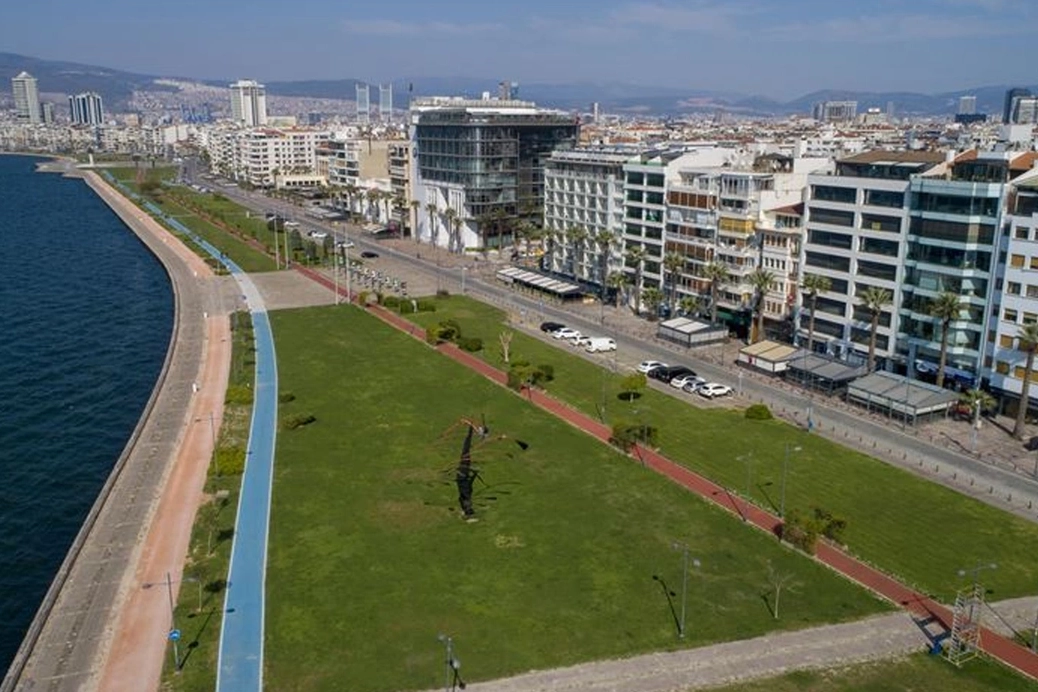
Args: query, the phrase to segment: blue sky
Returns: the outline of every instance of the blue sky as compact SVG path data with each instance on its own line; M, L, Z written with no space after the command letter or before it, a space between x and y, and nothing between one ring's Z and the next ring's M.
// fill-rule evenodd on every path
M630 0L395 0L388 2L345 0L181 0L175 3L140 0L38 0L7 4L0 12L0 50L150 73L219 78L251 77L262 81L353 77L371 81L428 76L506 78L522 82L624 82L760 94L785 99L818 89L945 91L983 85L1038 82L1032 54L1038 8L1037 0Z

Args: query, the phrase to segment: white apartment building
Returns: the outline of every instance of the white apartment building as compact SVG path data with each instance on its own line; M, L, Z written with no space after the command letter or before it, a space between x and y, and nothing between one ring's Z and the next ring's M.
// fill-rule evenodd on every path
M880 315L876 347L877 360L895 356L899 312L907 270L905 266L908 250L910 177L945 161L943 153L874 151L839 160L834 175L812 175L808 177L808 195L805 207L805 233L800 260L801 280L805 274L823 275L831 281L831 289L817 296L814 332L814 348L842 358L852 352L867 353L872 315L860 305L859 297L870 285L890 291L892 302ZM801 343L806 343L810 318L810 299L802 294L798 302L799 314L797 335Z
M577 279L597 289L603 296L607 277L619 268L622 262L621 236L624 222L624 164L639 152L633 147L596 147L554 152L545 165L544 231L548 234L548 253L541 264L545 269Z
M245 130L215 130L209 133L207 140L207 150L210 160L210 169L216 173L256 187L272 187L298 181L302 175L307 186L314 184L317 179L317 146L332 136L326 131L299 129L254 128Z
M22 123L37 124L41 122L41 111L38 92L37 80L24 70L11 80L17 120Z
M267 124L267 115L265 86L252 80L241 80L229 85L230 90L231 110L233 120L248 127L255 127Z

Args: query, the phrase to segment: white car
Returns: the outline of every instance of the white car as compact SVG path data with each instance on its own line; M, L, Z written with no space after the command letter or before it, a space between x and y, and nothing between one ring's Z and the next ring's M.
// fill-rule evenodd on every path
M646 374L652 370L659 367L667 367L667 364L656 360L644 360L637 367L637 371Z
M696 393L703 397L711 399L716 397L729 395L733 393L733 389L729 386L717 383L707 383L700 386L696 389Z
M596 337L589 340L585 350L589 353L615 351L617 347L614 339L606 337Z
M553 338L558 339L575 339L581 337L582 335L579 331L568 327L565 327L552 333Z
M682 389L684 391L689 393L694 392L697 388L706 383L704 378L694 375L686 375L674 379L670 381L671 386Z
M571 340L571 343L574 347L583 348L589 345L593 337L582 335Z

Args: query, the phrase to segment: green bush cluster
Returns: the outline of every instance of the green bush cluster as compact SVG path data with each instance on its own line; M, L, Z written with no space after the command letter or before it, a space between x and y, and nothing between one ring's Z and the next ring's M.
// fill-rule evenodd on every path
M544 382L548 382L554 380L554 368L551 364L531 365L527 360L512 360L507 375L507 385L518 392L524 385L537 386Z
M287 430L294 430L310 424L316 421L316 417L314 415L307 413L298 413L285 416L282 420L282 427Z
M401 300L398 296L390 294L388 295L378 294L380 304L389 309L398 310L400 309Z
M457 344L461 350L474 353L483 349L483 340L477 337L462 337L457 340Z
M774 418L768 406L761 404L754 404L745 409L745 418L749 420L770 420Z
M618 420L613 423L611 436L609 442L625 451L629 451L637 443L656 448L659 432L657 427L641 422L625 420Z
M253 401L253 393L250 387L242 385L232 385L227 388L225 399L225 403L231 405L251 405ZM247 360L245 365L252 365Z
M239 475L243 473L245 465L246 455L246 449L238 445L220 446L215 452L213 465L212 463L210 467L210 473L223 476L232 475Z
M412 314L416 312L436 312L436 305L432 300L426 299L415 300L403 298L399 301L397 309L402 314Z
M279 403L288 403L294 401L296 398L293 392L285 391L279 393L278 398Z
M838 543L842 543L843 535L847 525L847 520L823 508L814 507L811 515L805 515L797 510L790 511L786 517L782 529L782 539L809 554L814 554L819 536L823 536Z

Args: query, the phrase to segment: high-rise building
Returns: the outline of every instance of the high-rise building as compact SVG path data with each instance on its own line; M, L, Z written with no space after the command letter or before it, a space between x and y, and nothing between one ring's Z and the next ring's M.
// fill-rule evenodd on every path
M41 111L38 93L37 80L28 73L23 71L11 80L17 120L24 123L37 124L41 122Z
M855 101L825 101L815 104L813 116L817 120L821 122L842 122L853 121L857 115L857 109L858 103Z
M370 92L368 84L358 84L355 87L356 117L358 123L367 124L370 120Z
M379 85L379 117L382 122L387 122L391 120L393 108L393 88L392 83Z
M1013 115L1016 108L1016 103L1019 99L1031 97L1032 95L1029 89L1023 88L1012 88L1007 91L1005 96L1002 121L1005 125L1013 122Z
M54 124L54 104L51 102L43 102L41 105L41 110L42 122L45 124Z
M976 113L976 103L977 99L975 95L964 95L959 98L957 114L962 115L972 115Z
M432 215L426 214L420 233L422 238L459 251L467 247L500 248L512 241L513 229L517 223L536 223L542 218L544 199L544 165L554 150L572 148L577 140L579 125L575 117L562 112L539 109L531 102L490 99L477 100L454 97L433 97L414 100L411 107L411 137L416 158L414 199L420 201L425 209L435 206L441 215L428 222ZM449 229L445 223L448 209L456 219Z
M86 92L69 97L70 117L72 124L98 126L104 124L103 98L95 92Z
M231 105L232 119L249 127L261 126L267 124L267 115L265 87L253 80L241 80L230 85L231 95Z

